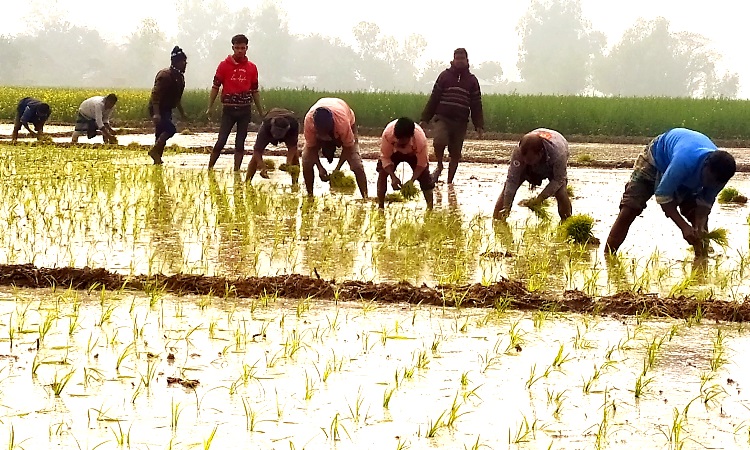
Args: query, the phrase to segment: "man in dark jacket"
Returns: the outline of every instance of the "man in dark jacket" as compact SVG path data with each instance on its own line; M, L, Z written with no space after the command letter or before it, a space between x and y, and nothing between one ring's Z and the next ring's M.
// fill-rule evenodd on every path
M12 141L14 144L17 140L19 132L22 126L26 128L29 133L32 137L41 137L43 132L43 126L48 119L51 113L51 109L48 104L36 99L30 97L26 97L19 101L17 107L14 128L12 134ZM32 131L29 126L29 122L34 125L36 132Z
M459 48L454 51L454 57L450 67L442 72L436 80L430 97L422 114L420 125L424 128L433 119L433 145L437 161L437 167L433 175L433 182L438 180L443 168L443 158L445 149L447 146L450 158L448 176L448 183L452 184L461 156L462 147L466 132L469 114L480 139L483 135L484 127L480 86L476 77L470 73L467 53L464 48Z
M188 119L181 104L181 99L185 86L184 74L187 63L187 58L181 47L175 46L171 53L171 63L170 67L159 71L156 76L149 103L148 108L154 124L156 141L154 146L148 153L156 165L163 164L162 157L168 139L177 133L172 118L172 109L177 108L183 120Z

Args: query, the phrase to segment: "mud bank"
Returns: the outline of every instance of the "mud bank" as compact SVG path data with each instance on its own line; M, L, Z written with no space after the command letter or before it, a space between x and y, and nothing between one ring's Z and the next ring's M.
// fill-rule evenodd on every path
M496 307L523 310L543 310L561 312L592 313L603 315L641 315L682 319L696 317L719 321L744 322L750 320L750 303L730 302L714 298L699 300L693 297L661 298L654 294L623 292L605 297L593 298L577 290L565 292L561 299L545 293L529 292L520 282L505 279L489 285L473 284L460 285L414 286L406 282L392 283L379 283L356 281L336 281L296 274L260 277L230 278L180 274L170 276L158 275L125 276L102 269L80 268L43 268L26 265L0 265L0 285L24 288L70 288L78 290L98 289L104 287L109 290L127 289L148 291L161 290L180 295L209 295L244 298L272 295L291 299L310 298L344 301L373 301L387 303L404 303L440 306Z

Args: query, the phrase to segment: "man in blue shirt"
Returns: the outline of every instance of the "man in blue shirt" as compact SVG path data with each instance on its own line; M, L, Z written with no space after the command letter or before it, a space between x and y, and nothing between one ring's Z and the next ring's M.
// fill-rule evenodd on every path
M689 129L675 128L655 138L636 160L631 178L627 184L620 205L620 212L609 234L605 249L608 253L615 253L623 242L633 221L645 208L649 197L654 196L664 212L681 230L683 238L695 248L696 257L705 255L701 237L708 231L708 215L718 194L735 173L736 165L734 158L728 152L719 150L707 136Z
M18 104L14 127L12 134L12 142L15 143L22 125L26 128L32 137L41 137L44 124L50 116L51 110L49 105L31 97L25 97ZM35 126L36 133L29 128L29 122Z

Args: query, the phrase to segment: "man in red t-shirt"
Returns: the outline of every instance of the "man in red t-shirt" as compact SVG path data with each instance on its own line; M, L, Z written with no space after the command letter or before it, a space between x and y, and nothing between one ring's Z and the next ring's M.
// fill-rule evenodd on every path
M244 154L244 145L251 117L252 106L250 102L254 102L259 114L264 116L259 94L258 70L255 64L249 61L246 55L249 41L245 35L240 34L231 38L233 54L229 56L218 65L214 78L206 114L209 115L221 87L221 101L223 106L220 129L217 141L211 153L208 168L213 169L225 145L232 128L236 124L236 134L234 160L234 170L239 172Z

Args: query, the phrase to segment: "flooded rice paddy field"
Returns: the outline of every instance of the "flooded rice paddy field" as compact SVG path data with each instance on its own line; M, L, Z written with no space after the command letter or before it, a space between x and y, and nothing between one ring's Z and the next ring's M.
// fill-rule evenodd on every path
M26 448L229 448L297 449L358 448L737 448L748 447L748 366L741 350L748 345L748 332L744 324L713 325L694 318L688 321L659 321L643 316L617 319L543 311L521 313L502 309L466 309L389 305L372 302L339 303L304 300L292 302L270 296L253 299L166 296L155 290L146 294L123 291L3 291L0 297L3 331L18 327L12 341L0 340L3 355L0 376L0 430L4 441Z
M118 448L206 448L409 448L734 448L748 446L750 414L744 388L749 372L742 352L748 336L744 324L706 322L699 308L682 320L657 319L646 313L628 317L564 314L548 308L525 312L508 310L509 302L495 301L495 309L278 298L273 291L254 298L235 298L230 287L223 296L175 296L156 283L142 291L3 288L0 298L0 442L27 448ZM624 292L723 299L740 304L747 297L748 207L716 205L709 225L729 230L729 247L716 249L709 261L696 265L686 243L653 201L633 226L619 259L606 262L600 247L571 245L557 235L554 204L547 222L516 206L505 226L489 218L507 172L504 164L463 163L454 185L438 184L435 211L427 213L421 200L388 205L384 213L357 194L332 191L318 180L315 199L309 200L278 170L249 184L231 172L231 156L221 156L216 172L205 171L208 155L168 152L164 167L153 167L144 151L111 148L13 147L1 144L0 263L56 267L101 268L123 275L187 273L226 277L228 286L239 277L302 274L329 280L400 281L429 286L519 280L529 292L554 298L573 288L593 297ZM595 217L594 236L606 240L629 170L571 168L568 175L575 192L574 211ZM729 183L747 195L750 179L741 172ZM365 160L371 196L375 194L375 160ZM516 200L532 195L524 185ZM629 146L635 156L642 146Z

